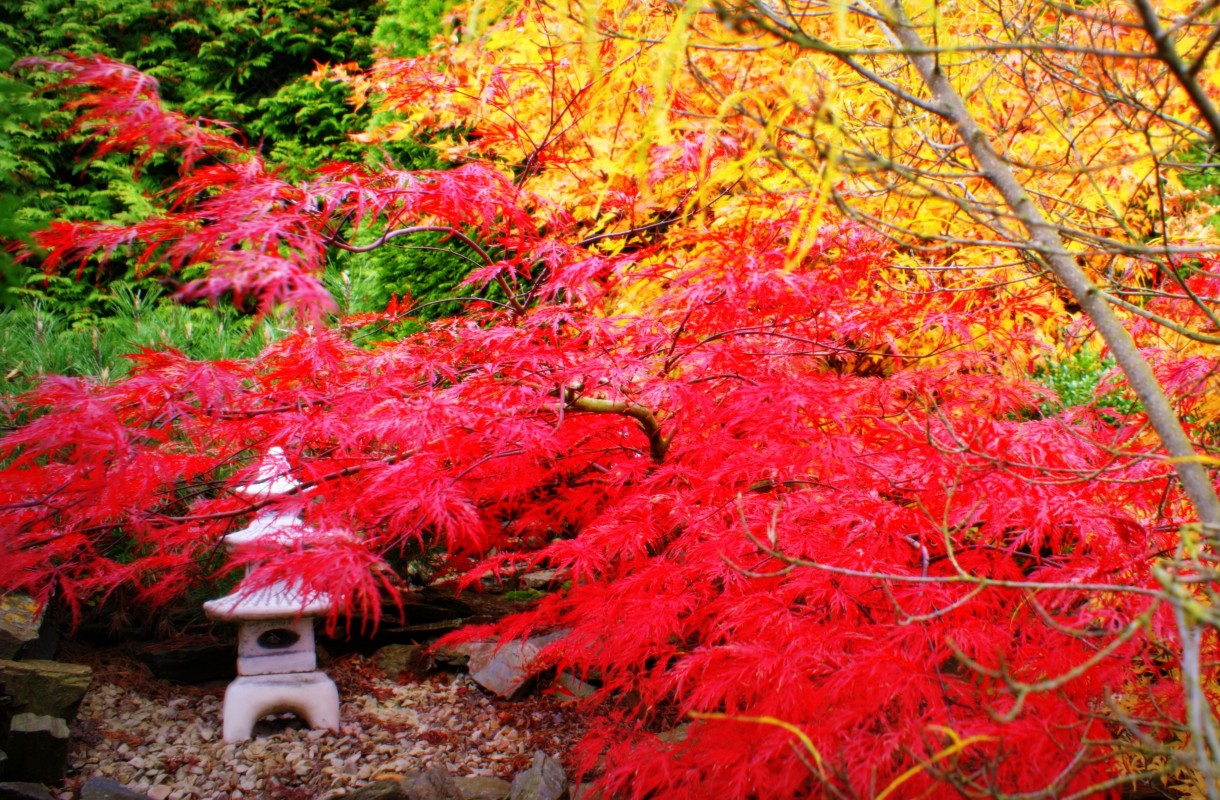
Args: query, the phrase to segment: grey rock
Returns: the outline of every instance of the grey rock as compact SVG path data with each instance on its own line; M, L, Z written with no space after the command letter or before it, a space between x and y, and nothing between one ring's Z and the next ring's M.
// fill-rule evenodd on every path
M426 676L428 669L428 660L425 647L417 644L392 644L381 648L374 653L374 660L385 675L392 680L399 680L404 677L417 681Z
M53 794L45 787L38 783L24 782L5 782L0 784L0 800L56 800Z
M679 744L686 741L689 736L690 727L690 723L682 723L674 728L656 734L658 740L667 744Z
M407 800L464 800L463 795L446 767L441 764L435 764L426 771L412 773L404 777L399 781L405 793Z
M602 800L602 794L599 790L595 789L593 782L581 782L570 789L571 800Z
M6 748L10 761L6 769L6 777L14 780L56 785L66 776L70 733L66 722L61 718L22 712L12 717Z
M378 780L361 787L352 792L342 795L343 800L409 800L404 790L400 780Z
M66 720L74 718L91 681L92 671L88 666L40 660L18 661L0 660L0 682L4 687L4 693L12 697L11 710L14 714L28 713L56 717Z
M89 779L81 786L78 796L78 800L149 800L146 795L126 787L117 781L104 777L94 777Z
M571 633L571 629L567 628L560 628L545 634L535 635L528 640L541 649L543 646L563 639Z
M521 582L527 588L541 591L546 590L554 585L559 574L556 570L540 570L527 573L521 576Z
M509 782L489 776L456 777L455 782L464 800L505 800L510 796L511 786Z
M442 647L432 651L432 657L437 664L451 668L459 668L468 666L470 658L467 651L468 643L455 646Z
M23 646L38 639L45 614L45 606L38 603L26 593L16 593L0 597L0 658L12 659Z
M512 641L502 645L497 642L472 642L459 645L454 649L469 656L467 667L473 680L491 692L507 699L516 699L522 696L532 685L539 670L534 663L538 655L545 646L568 635L569 629L560 629L553 632L532 637L524 641Z
M593 695L597 690L596 686L580 679L566 671L558 674L555 679L556 687L554 695L560 704L565 704L575 702Z
M496 642L477 642L465 644L460 648L469 655L468 667L471 678L482 687L499 696L508 699L520 697L530 688L536 675L533 663L541 648L532 641L510 641L502 645Z
M512 783L509 798L513 800L568 800L569 794L567 777L561 765L542 751L537 751L529 768L516 776Z

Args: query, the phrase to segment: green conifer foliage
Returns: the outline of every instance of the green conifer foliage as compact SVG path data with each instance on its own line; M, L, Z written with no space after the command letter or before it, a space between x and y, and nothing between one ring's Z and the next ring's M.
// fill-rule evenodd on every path
M376 48L395 55L422 53L441 30L450 0L430 0L422 5L364 0L31 0L0 6L0 98L9 110L0 121L0 242L19 242L25 233L58 220L133 222L163 209L157 192L172 167L155 157L135 170L131 157L113 153L96 159L78 137L65 137L71 116L59 110L64 98L39 93L47 79L36 71L12 69L15 59L63 52L106 55L137 67L158 80L163 100L181 112L231 123L292 181L321 164L334 161L396 164L408 168L441 167L425 142L406 141L375 147L359 144L350 137L373 124L371 107L353 108L341 83L310 78L318 64L339 63L368 67ZM175 285L158 273L136 274L122 251L105 261L95 260L75 274L44 275L36 256L19 265L0 251L0 323L0 339L6 354L0 361L0 390L17 390L42 371L114 376L124 371L121 355L145 345L174 346L202 357L238 357L250 349L246 340L263 339L246 322L207 308L163 310ZM470 267L459 255L427 249L391 249L374 254L338 254L330 265L345 314L380 309L396 294L431 301L450 295ZM160 339L147 342L143 331L151 314L159 320ZM144 298L144 322L132 317L131 297ZM423 309L429 317L458 307L437 303ZM212 342L215 333L232 341Z

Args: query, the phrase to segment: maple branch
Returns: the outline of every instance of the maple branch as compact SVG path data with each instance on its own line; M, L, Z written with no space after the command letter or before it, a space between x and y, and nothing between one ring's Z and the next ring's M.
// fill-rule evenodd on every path
M784 563L784 569L766 573L749 570L736 563L726 554L721 554L721 560L735 571L748 577L771 578L796 568L807 568L847 577L920 585L944 585L961 584L987 588L1127 594L1165 600L1164 591L1126 584L1114 584L1016 580L984 577L965 572L949 575L929 576L834 566L826 563L792 555L781 550L778 544L772 545L763 541L746 526L743 533L764 554Z
M644 406L629 400L612 400L578 395L566 387L561 390L564 407L577 411L601 414L614 414L629 417L635 420L648 439L650 456L658 464L663 463L670 443L670 438L662 434L661 427L654 414Z
M729 194L734 187L741 182L742 178L738 177L730 183L720 192L701 206L683 215L675 217L668 217L621 231L606 232L588 237L577 242L577 246L586 247L600 241L623 237L628 237L655 229L668 227L684 220L693 218L704 212L722 198Z
M935 112L955 127L960 138L975 159L984 178L999 192L1017 219L1025 226L1034 250L1090 318L1119 365L1173 461L1176 474L1198 515L1200 523L1212 539L1220 539L1220 501L1211 480L1162 387L1121 321L1112 311L1105 293L1087 276L1064 246L1056 227L1049 221L1017 179L1010 165L1001 158L933 57L917 52L926 45L898 0L884 0L895 39L913 51L906 56L919 73L933 98Z
M1135 617L1110 641L1098 650L1088 659L1075 665L1061 674L1031 683L1014 678L1006 669L989 669L970 657L951 639L946 642L958 660L973 671L1002 680L1013 693L1014 701L1009 710L1001 714L995 714L996 720L1006 723L1014 721L1021 711L1030 695L1058 689L1065 684L1082 676L1132 638L1152 620L1158 604L1163 598L1157 597L1143 613Z
M995 188L1026 229L1038 255L1062 285L1070 291L1110 349L1174 463L1175 471L1199 518L1199 523L1210 542L1220 540L1220 500L1198 455L1164 391L1127 330L1108 305L1110 301L1068 253L1059 234L1014 175L1011 165L1002 159L934 58L912 52L906 57L920 75L935 103L935 112L951 124L976 161L984 178ZM1212 780L1220 750L1213 748L1210 759L1204 749L1216 739L1216 721L1202 698L1202 674L1199 664L1201 640L1200 631L1178 605L1174 605L1182 651L1182 684L1188 698L1188 719L1199 767L1205 778L1210 799L1220 796ZM907 48L923 47L924 42L898 0L883 0L893 36Z
M1155 10L1147 0L1131 0L1143 20L1145 29L1155 45L1158 57L1162 60L1174 75L1209 128L1213 145L1220 143L1220 113L1212 103L1206 92L1199 84L1195 77L1199 64L1189 68L1178 53L1168 31L1162 28ZM1204 57L1199 57L1200 65Z

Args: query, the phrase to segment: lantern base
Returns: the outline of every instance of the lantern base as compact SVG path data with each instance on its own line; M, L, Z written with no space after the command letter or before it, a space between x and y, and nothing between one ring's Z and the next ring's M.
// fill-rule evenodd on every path
M240 742L252 738L255 723L265 715L284 712L296 713L312 728L338 729L340 704L337 688L331 679L320 671L300 673L270 674L237 677L226 689L223 708L223 739L227 742Z

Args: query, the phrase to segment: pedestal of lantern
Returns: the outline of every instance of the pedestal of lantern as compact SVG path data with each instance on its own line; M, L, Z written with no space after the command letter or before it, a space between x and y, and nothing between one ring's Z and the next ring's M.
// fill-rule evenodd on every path
M267 713L294 712L313 728L338 729L340 704L337 688L328 676L317 670L313 619L330 612L331 598L323 594L305 594L298 584L276 583L253 592L239 588L230 595L204 603L205 612L214 619L238 623L238 677L226 689L223 710L223 740L234 743L251 738L254 724ZM298 514L268 511L254 520L247 528L225 537L225 547L233 553L256 543L291 546L306 529ZM287 475L289 467L281 449L273 447L261 466L254 483L237 491L259 499L287 493L298 485Z
M314 618L329 612L330 600L326 597L307 598L294 586L274 584L265 589L244 595L240 592L204 604L208 615L216 619L238 622L238 677L226 689L223 710L223 740L236 743L251 738L254 724L266 714L294 712L313 728L338 729L340 704L337 688L331 679L316 668Z

